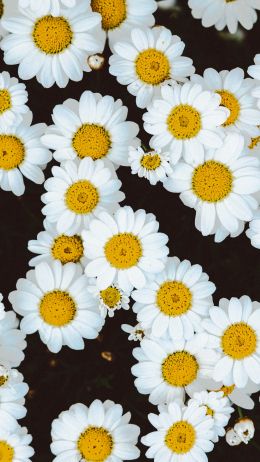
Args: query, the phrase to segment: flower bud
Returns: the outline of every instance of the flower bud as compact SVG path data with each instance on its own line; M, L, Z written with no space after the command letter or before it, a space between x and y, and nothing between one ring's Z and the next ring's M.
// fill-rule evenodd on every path
M240 437L235 431L233 428L229 428L228 430L227 428L225 439L226 437L226 442L231 446L235 446L239 445L242 441Z
M239 419L234 426L234 430L243 442L246 444L254 437L255 429L254 424L252 420L246 417L242 417L244 418Z

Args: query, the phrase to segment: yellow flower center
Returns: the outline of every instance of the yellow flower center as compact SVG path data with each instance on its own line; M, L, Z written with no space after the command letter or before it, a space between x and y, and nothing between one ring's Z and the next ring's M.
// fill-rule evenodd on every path
M170 64L168 59L166 55L162 52L156 49L150 48L139 53L135 63L136 72L138 76L144 83L152 85L158 85L168 79L170 75Z
M0 461L3 462L12 462L15 456L15 453L13 447L8 444L7 442L2 440L1 442L0 440Z
M39 308L41 316L46 323L52 326L59 327L65 326L73 320L76 314L76 305L74 301L68 293L64 291L56 290L44 295L40 303L40 307Z
M217 202L223 200L231 192L233 183L233 177L232 173L228 167L221 163L216 161L210 160L199 166L194 170L192 181L192 186L194 194L198 196L202 200L208 202Z
M111 455L113 448L113 439L109 432L105 428L99 427L89 427L81 434L78 440L77 445L78 449L84 460L94 462L103 462Z
M4 375L0 376L0 387L4 385L7 381L8 380L8 376ZM1 461L1 457L0 459Z
M121 294L119 290L115 287L111 286L106 289L101 291L100 292L100 296L102 299L105 305L109 307L110 309L114 309L121 300Z
M219 90L215 92L218 93L221 97L221 105L226 107L230 112L230 114L226 121L223 124L224 127L232 125L235 123L239 115L240 111L240 105L237 99L233 94L228 91L224 90Z
M5 89L1 89L3 90L0 90L0 114L2 114L11 108L11 97L9 91Z
M138 262L142 255L142 247L138 237L130 233L119 233L108 240L106 244L104 249L106 258L112 266L118 269L127 269L135 266Z
M260 136L257 137L253 138L252 138L250 143L248 147L250 148L248 149L254 149L260 142Z
M224 396L228 396L229 395L234 391L235 387L234 383L233 385L229 386L224 386L224 385L218 390L216 391L222 391L224 395Z
M101 14L102 18L102 25L103 29L107 31L119 27L125 20L127 16L127 9L125 0L91 0L91 6L93 11Z
M11 135L6 135L2 134L0 137L0 169L9 170L16 168L23 162L25 155L25 151L24 146L20 139L15 136Z
M90 181L86 180L80 180L70 186L66 192L65 199L67 205L69 209L77 214L87 214L92 212L96 207L99 201L99 194L97 190Z
M170 450L175 453L179 454L183 454L187 453L191 450L194 445L196 437L196 433L194 428L189 422L185 421L178 421L171 426L168 431L165 438L165 443Z
M167 123L169 132L177 139L189 139L195 137L199 132L201 128L201 118L200 114L196 109L189 105L185 104L180 104L172 109L167 119Z
M83 242L80 236L76 235L73 236L61 235L54 239L53 245L51 250L53 258L61 261L62 265L70 262L78 263L82 257L84 252Z
M209 415L213 417L215 413L215 411L211 408L209 406L205 405L206 409L206 415Z
M146 153L148 154L143 155L140 162L142 167L146 169L147 170L156 170L161 164L161 160L160 156L156 153Z
M73 37L73 33L69 23L64 17L54 17L50 15L46 15L37 20L34 26L32 34L35 45L43 52L50 55L62 53L64 51L71 45Z
M92 124L84 124L78 129L73 138L72 143L74 149L77 153L78 157L82 159L86 157L90 157L94 160L99 159L105 157L108 153L111 147L111 141L110 136L107 130L102 127L98 125Z
M221 339L221 344L223 352L227 355L236 360L240 360L251 355L255 352L257 344L257 337L255 331L247 324L243 322L239 322L230 325L225 331Z
M198 362L194 356L189 353L185 351L178 351L169 355L164 361L162 365L162 374L165 381L169 384L176 387L183 387L188 385L196 379L199 368Z
M162 284L157 292L156 299L157 304L160 310L165 314L169 316L179 316L185 313L190 309L192 302L192 294L190 290L181 282L175 281L167 281Z

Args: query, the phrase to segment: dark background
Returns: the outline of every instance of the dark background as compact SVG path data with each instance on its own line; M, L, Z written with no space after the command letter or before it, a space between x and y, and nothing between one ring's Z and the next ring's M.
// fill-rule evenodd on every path
M122 404L125 411L131 410L132 421L140 426L142 436L153 430L147 420L147 413L157 411L148 401L147 396L141 395L135 390L130 368L133 363L132 348L137 344L128 341L127 335L120 330L121 323L135 323L133 313L120 310L112 319L108 319L100 337L94 341L86 341L86 349L82 353L64 347L58 355L51 354L36 334L27 337L28 346L25 360L20 368L31 389L25 403L29 413L20 423L26 426L33 437L33 444L36 453L32 461L48 462L54 459L49 450L51 422L62 410L66 410L72 403L81 402L89 405L93 399L111 399ZM244 235L234 239L226 239L222 244L215 244L212 237L204 238L194 227L194 210L184 207L177 194L171 194L158 185L153 187L145 180L132 175L129 168L120 168L118 172L126 198L125 202L135 209L142 208L155 214L160 222L160 230L169 235L171 254L201 264L217 287L214 299L216 304L221 297L240 296L247 293L253 300L259 300L260 251L251 247L250 242ZM185 55L191 57L198 73L202 73L205 68L214 66L217 70L230 69L239 66L246 70L259 50L259 21L250 32L244 31L244 39L239 41L228 33L219 33L214 28L204 29L200 21L193 19L185 1L179 1L177 10L156 12L156 22L169 28L186 43ZM27 241L34 238L42 228L41 202L40 197L44 189L26 180L26 192L21 198L0 190L0 249L1 277L0 291L4 294L6 307L10 307L7 298L10 291L15 289L17 279L25 276L31 255L27 250ZM29 94L29 106L34 115L34 123L41 122L51 123L51 115L53 107L68 98L78 99L83 91L87 89L120 98L129 109L129 119L140 124L142 142L148 143L149 139L142 128L142 112L136 108L135 99L108 73L107 64L102 71L86 74L80 83L70 82L66 89L53 88L46 90L33 79L26 83ZM230 448L223 438L209 455L209 462L218 462L223 458L243 461L246 457L249 462L259 460L259 450L252 444ZM244 413L253 418L256 426L256 442L260 431L259 397L255 395L256 407L253 411ZM17 76L17 66L6 66L1 60L1 70L6 70ZM112 362L105 359L101 352L111 352ZM141 452L140 461L146 460L144 447L140 444ZM239 416L235 411L231 423ZM45 176L51 175L49 166ZM110 54L106 48L106 59Z

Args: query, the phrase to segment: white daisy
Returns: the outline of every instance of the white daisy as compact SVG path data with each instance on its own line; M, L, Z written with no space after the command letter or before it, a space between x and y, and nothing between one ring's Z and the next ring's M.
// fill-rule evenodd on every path
M0 124L3 125L4 124L11 125L15 123L21 122L22 118L21 115L27 112L28 108L25 103L26 103L28 99L28 94L25 85L21 83L15 78L10 76L9 72L3 71L5 72L0 73Z
M58 418L53 421L51 434L52 438L51 451L57 457L53 458L55 462L63 462L68 459L71 462L88 461L109 462L123 462L123 460L130 460L137 459L141 453L136 446L140 430L138 426L129 423L131 416L130 412L123 414L123 410L121 405L108 400L102 402L96 399L88 407L83 404L79 403L73 405L66 411L61 412Z
M137 147L129 146L129 152L128 161L131 168L131 174L137 174L140 178L144 177L149 181L152 186L158 183L156 182L163 181L166 177L172 173L172 169L169 163L170 159L170 156L168 152L164 152L160 149L156 150L144 151L143 147Z
M29 390L28 386L24 381L23 375L15 369L10 369L0 366L0 409L12 416L16 419L20 419L25 417L27 411L24 405L25 401L24 397Z
M53 177L47 179L44 185L47 192L42 195L42 201L46 204L42 210L43 213L51 223L56 223L58 232L73 235L80 231L84 226L88 226L90 220L101 211L107 209L112 212L119 207L119 202L123 200L125 196L123 192L119 191L121 184L117 177L112 165L106 166L102 160L93 161L90 157L81 160L67 161L63 163L61 167L56 166L52 168Z
M91 70L87 63L88 56L103 51L105 38L100 26L101 18L99 14L93 13L87 0L81 0L74 8L65 8L60 11L60 16L53 16L49 13L48 2L42 2L42 11L39 13L28 8L23 9L16 17L7 17L2 20L2 25L11 33L1 41L1 47L4 52L4 59L7 65L19 64L18 73L23 80L27 80L36 76L39 83L48 88L55 84L62 88L67 86L69 80L80 81L83 77L83 68L87 71Z
M129 302L130 304L129 294L125 293L117 284L113 284L109 286L102 290L99 289L94 278L89 281L88 290L96 301L99 310L103 318L106 318L107 314L110 317L114 317L115 311L120 309L129 310L130 307Z
M178 36L172 34L170 30L162 26L151 29L149 28L136 28L131 30L131 36L128 41L116 42L114 45L114 53L109 60L110 65L109 72L116 77L119 83L127 86L128 91L136 97L136 103L138 107L143 108L147 107L156 96L160 98L160 88L169 83L184 82L188 76L194 73L195 69L192 65L192 59L182 56L185 45Z
M30 445L32 440L32 436L28 433L27 428L21 427L13 417L3 411L0 411L0 450L1 458L3 462L30 462L30 458L34 455L34 449Z
M211 345L219 349L221 356L216 362L213 371L212 378L217 381L222 381L224 385L229 386L233 384L239 388L245 388L249 379L256 384L260 384L260 348L259 344L260 338L260 304L257 302L252 302L248 296L244 296L239 299L234 297L229 300L223 299L219 301L219 307L212 307L209 312L210 319L203 320L203 326L212 336Z
M255 79L256 87L253 89L252 94L252 95L258 99L258 107L260 110L260 54L256 54L254 60L254 65L249 66L247 71L250 76Z
M86 243L86 249L85 256L91 260L86 267L86 274L90 277L97 277L97 284L100 289L105 289L113 283L117 283L120 288L127 292L131 292L133 287L140 288L144 286L149 275L156 273L163 270L165 266L165 258L170 250L166 245L168 238L164 233L158 233L159 224L156 220L154 214L148 214L142 209L135 212L131 207L126 206L117 210L113 216L105 212L99 214L98 219L93 219L89 225L89 230L81 232Z
M247 237L250 239L251 243L251 245L255 247L256 248L260 249L260 208L258 208L255 213L251 222L249 223L249 227L246 232Z
M99 159L107 159L113 162L117 165L128 165L128 160L127 158L129 145L137 145L139 142L136 137L139 130L138 125L133 122L126 121L128 109L123 105L120 99L116 100L111 96L102 96L98 93L94 93L90 91L85 91L81 96L79 101L71 99L66 100L62 105L55 106L52 117L55 125L50 126L45 134L42 138L43 143L48 147L54 150L54 158L59 162L77 158L82 159L86 157L90 157L94 160Z
M1 38L8 34L8 32L3 26L3 19L14 15L18 13L18 0L11 0L13 1L7 0L0 0L0 38Z
M239 23L247 30L251 30L257 19L257 15L256 10L260 10L260 4L259 0L189 0L188 4L192 11L191 12L194 18L198 19L202 19L202 25L205 27L215 26L217 30L222 30L227 26L230 33L234 34L237 30Z
M185 391L190 395L197 391L202 389L201 384L203 377L211 376L214 365L219 355L212 349L208 348L208 335L201 333L196 335L186 343L184 339L175 341L162 339L143 339L140 344L140 348L134 348L133 353L134 357L138 360L138 364L134 365L131 370L134 376L136 376L135 385L139 393L144 394L149 394L149 401L153 404L168 403L176 398L184 399Z
M13 311L7 311L4 318L0 320L0 365L8 368L11 367L18 367L23 360L24 356L23 350L26 348L27 344L25 340L25 335L19 328L19 323L17 317Z
M254 158L244 155L244 140L242 136L236 133L229 133L226 137L222 147L216 150L207 150L202 158L191 164L180 162L175 168L171 177L164 182L165 188L172 192L179 192L181 199L186 206L196 209L195 227L205 236L216 233L223 228L226 234L241 233L240 225L244 226L244 221L250 221L258 204L252 194L260 190L260 173L259 162Z
M39 12L48 10L53 16L58 16L60 13L61 8L65 7L72 8L70 7L75 7L76 3L76 0L44 0L44 2L41 1L43 0L19 0L19 6L22 10L27 8L31 8L31 10Z
M133 306L133 310L137 315L137 319L144 329L151 329L151 334L155 337L159 338L168 335L173 339L178 339L182 338L189 339L193 336L194 332L202 331L201 322L202 317L208 316L209 309L213 304L212 295L216 288L214 284L210 282L207 274L202 272L202 267L199 265L193 265L187 260L181 261L176 257L171 257L167 259L167 263L164 271L156 275L154 279L146 284L143 289L134 291L131 296L136 302Z
M141 325L140 323L139 323L134 326L132 326L127 324L123 324L122 323L121 328L124 332L129 334L128 339L130 341L141 341L144 337L146 334L147 336L149 331L145 331Z
M83 338L88 339L92 339L96 338L103 325L103 320L96 307L95 302L87 290L87 279L80 266L73 263L69 263L63 266L60 261L54 261L51 265L44 262L38 264L35 269L28 272L25 279L19 279L17 283L17 290L9 293L9 299L13 306L14 310L22 316L21 327L24 333L31 334L38 331L42 342L46 344L50 351L55 353L59 352L64 344L75 350L80 350L84 349L84 343Z
M219 391L223 392L224 396L228 397L230 401L236 405L245 409L253 409L255 404L253 399L249 396L254 393L258 392L260 389L260 384L258 385L248 380L246 387L242 388L238 388L233 384L229 386L225 386L222 382L217 382L211 379L203 379L203 385L204 389L211 391Z
M149 414L148 419L156 430L141 438L143 444L150 447L146 453L146 457L156 461L173 462L207 462L207 457L205 453L212 451L214 446L211 440L213 433L212 429L214 422L210 415L206 415L206 407L200 407L193 403L189 402L187 406L172 402L162 411L158 414Z
M181 86L176 84L174 87L164 85L161 89L161 98L154 100L148 108L148 112L143 115L144 125L144 129L153 136L151 140L152 145L156 149L164 148L170 151L172 164L176 164L182 156L187 162L191 162L199 158L203 157L205 147L216 148L222 145L221 131L216 129L223 124L229 115L229 111L220 105L221 101L221 96L210 91L204 91L200 85L194 84L188 82Z
M0 187L6 191L11 191L18 196L24 194L25 188L23 177L24 176L35 183L40 184L44 182L44 177L43 170L48 162L51 160L51 153L43 145L40 138L47 125L43 123L32 125L32 113L29 111L17 125L6 125L0 128Z

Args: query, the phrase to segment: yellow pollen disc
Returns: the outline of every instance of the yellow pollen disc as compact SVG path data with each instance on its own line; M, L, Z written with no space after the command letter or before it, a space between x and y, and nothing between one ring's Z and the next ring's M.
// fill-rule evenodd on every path
M50 15L46 15L37 20L34 26L32 34L35 45L43 52L47 54L57 54L61 53L65 50L71 45L73 37L73 33L70 26L69 22L63 17L55 17Z
M119 233L108 240L108 241L105 245L105 255L110 264L114 267L118 269L127 269L136 265L141 257L142 255L142 247L138 237L130 233Z
M2 114L11 108L11 97L9 91L5 89L1 89L3 90L0 90L0 114Z
M86 180L80 180L69 187L66 193L66 198L65 196L66 203L69 209L77 214L86 214L90 213L94 210L97 205L99 201L99 194L96 188L90 181Z
M76 313L76 306L74 301L68 293L64 291L56 290L44 295L40 303L40 314L43 319L47 324L57 327L61 327L66 325L71 322L74 318Z
M169 355L164 361L162 365L162 374L165 381L169 384L176 387L183 387L188 385L196 379L199 368L198 362L194 356L189 353L185 351L178 351Z
M202 200L208 202L217 202L222 200L231 192L233 183L233 176L231 172L228 167L221 163L216 161L210 160L199 166L194 170L192 181L192 186L194 194L198 196Z
M102 25L103 29L107 31L119 27L125 20L127 16L127 9L125 0L91 0L91 6L93 11L101 14L102 18Z
M0 376L0 388L2 386L7 382L8 378L9 377L2 375L4 376ZM1 457L0 460L1 462Z
M117 305L121 300L121 294L119 290L115 287L111 286L106 289L101 291L100 290L100 295L105 305L109 307L111 309L115 308Z
M189 422L185 421L178 421L170 427L166 435L165 439L165 443L170 450L175 453L179 454L183 454L187 453L191 450L194 445L196 437L196 433L194 428Z
M158 85L168 79L170 75L170 64L168 59L166 55L162 52L158 50L151 48L139 53L139 54L135 62L135 66L136 72L140 80L147 84L154 85Z
M111 455L113 448L113 441L112 437L109 432L105 429L101 427L89 427L81 434L78 440L77 445L78 449L85 461L98 462L103 462Z
M237 99L233 94L228 91L224 90L215 91L221 96L221 105L226 107L226 108L230 110L230 114L226 121L223 124L224 127L232 125L235 123L239 115L240 111L240 105Z
M227 355L236 360L240 360L251 355L255 352L257 344L257 337L255 331L247 324L243 322L239 322L230 325L225 331L221 339L221 344L223 352Z
M229 386L223 386L218 390L216 391L222 391L224 395L224 396L228 396L229 395L234 391L235 387L234 383L233 385Z
M15 136L11 135L0 135L0 169L9 170L16 168L23 162L25 155L25 151L24 146L20 139Z
M94 160L103 158L107 155L111 147L111 141L110 136L107 130L100 126L93 124L84 124L78 129L73 138L72 143L74 149L77 153L78 157L82 159L86 157L90 157Z
M77 263L79 262L83 255L84 250L83 243L81 237L77 235L71 236L64 235L60 235L54 240L53 245L51 250L53 258L61 261L62 265L70 262Z
M167 119L167 123L169 132L177 139L189 139L195 137L199 132L201 128L201 118L200 114L196 109L191 106L184 104L180 104L172 109Z
M155 153L148 153L144 155L143 155L140 162L141 166L147 170L155 171L161 164L161 159L159 155Z
M6 441L0 441L0 461L3 462L12 462L14 458L15 454L13 447L9 445Z
M167 281L162 284L157 292L156 301L159 308L163 313L169 316L179 316L185 313L190 309L192 302L192 296L191 292L182 282L174 281Z
M215 413L215 411L206 405L205 406L207 410L206 411L206 415L209 415L213 417Z
M252 138L249 147L248 145L249 149L254 149L260 142L260 136L257 137L253 138Z

